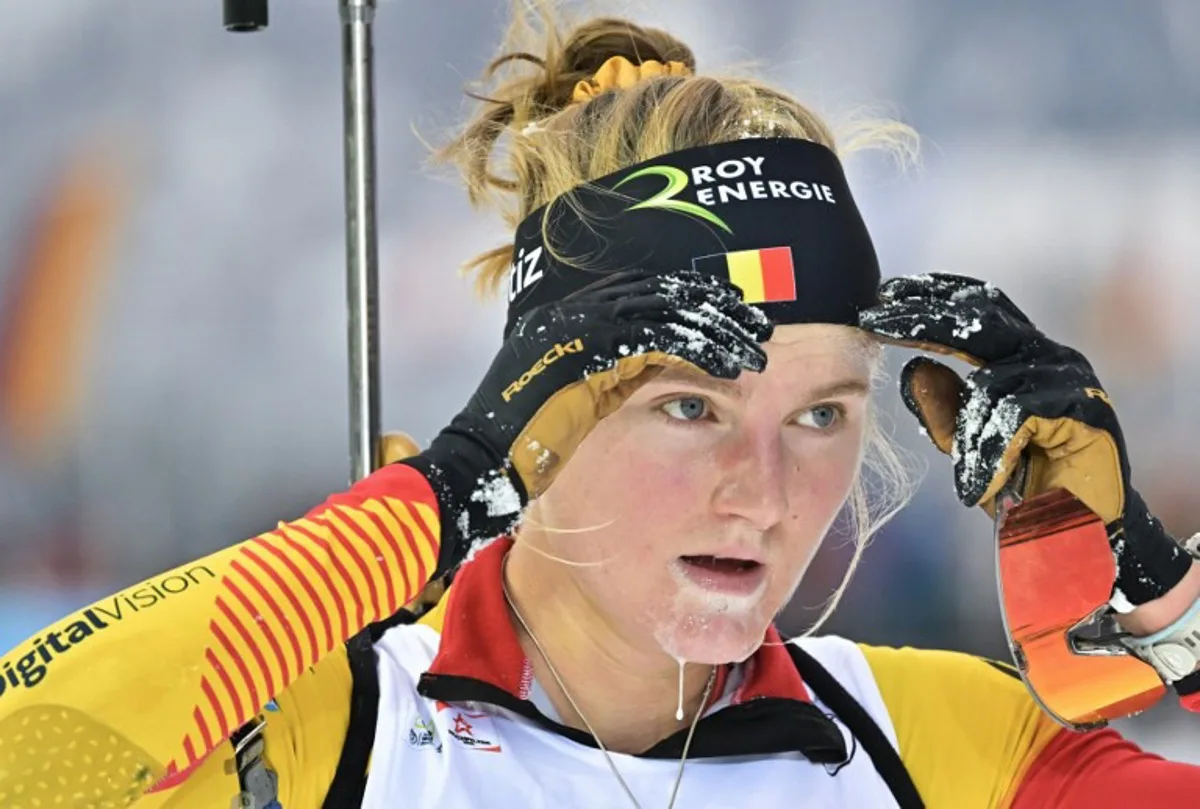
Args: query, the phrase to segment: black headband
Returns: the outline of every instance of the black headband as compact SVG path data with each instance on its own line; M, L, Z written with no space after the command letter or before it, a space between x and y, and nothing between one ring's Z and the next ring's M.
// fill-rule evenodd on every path
M816 323L856 325L859 310L875 303L880 274L873 244L853 199L838 157L824 146L801 139L763 138L733 141L671 153L581 185L528 215L517 229L509 283L506 337L522 314L542 304L561 299L609 273L633 268L661 274L689 269L726 278L742 289L745 300L759 307L777 324Z

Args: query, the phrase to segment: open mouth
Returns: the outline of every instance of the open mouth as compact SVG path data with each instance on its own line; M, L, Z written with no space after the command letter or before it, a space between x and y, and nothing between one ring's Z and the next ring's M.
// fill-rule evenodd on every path
M736 573L762 566L757 561L711 556L684 556L680 558L687 564L718 571Z
M678 569L688 581L705 589L729 595L751 595L764 583L766 570L764 565L756 561L743 559L704 555L679 557Z

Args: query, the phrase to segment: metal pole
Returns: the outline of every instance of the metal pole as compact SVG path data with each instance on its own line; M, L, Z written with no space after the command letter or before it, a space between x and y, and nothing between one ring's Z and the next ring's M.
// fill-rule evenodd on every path
M377 309L378 293L378 262L376 212L373 53L372 28L377 0L338 0L342 32L346 262L347 326L349 369L350 482L355 482L369 474L381 464L379 358ZM268 26L268 0L223 0L224 26L231 32L263 31Z
M378 261L375 194L376 164L374 130L374 104L372 28L377 0L339 0L342 31L347 287L351 482L367 476L380 464L380 428L379 352L377 315L378 287Z

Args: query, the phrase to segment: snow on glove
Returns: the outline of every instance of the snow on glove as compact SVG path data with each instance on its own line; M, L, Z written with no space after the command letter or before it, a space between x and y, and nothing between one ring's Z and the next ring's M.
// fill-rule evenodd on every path
M667 366L684 366L722 378L736 378L742 370L763 371L767 359L761 344L770 338L774 328L764 314L742 302L738 288L716 278L689 272L665 276L628 272L613 274L560 301L531 310L517 323L469 403L420 455L400 461L419 470L432 484L441 511L442 543L436 576L458 565L475 543L511 532L529 498L542 493L594 425L615 410L652 375L646 371Z
M901 397L937 447L953 457L956 494L965 505L980 505L993 516L996 498L1024 454L1029 459L1024 498L1061 487L1069 491L1105 521L1118 570L1112 603L1121 608L1123 599L1136 606L1164 595L1186 575L1192 560L1150 512L1130 482L1130 468L1124 439L1110 400L1083 354L1053 341L1038 330L1004 293L988 283L957 275L937 274L888 279L880 287L880 304L860 314L860 327L891 342L957 357L977 367L964 381L946 365L924 357L913 358L901 371Z

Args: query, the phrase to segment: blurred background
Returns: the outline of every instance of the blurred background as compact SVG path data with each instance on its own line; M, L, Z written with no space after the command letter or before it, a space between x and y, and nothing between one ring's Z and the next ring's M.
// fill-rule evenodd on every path
M5 3L0 38L0 558L0 649L110 591L291 519L348 481L339 28L335 0L275 0L269 31L253 36L224 33L219 0L66 0L50 3ZM1190 0L1059 0L809 0L805 2L659 0L596 6L668 28L695 48L702 72L746 63L835 120L864 106L902 118L924 135L923 165L903 173L875 159L853 161L849 169L887 275L939 270L979 276L1000 284L1048 333L1085 351L1116 400L1131 449L1139 490L1177 536L1200 530L1200 354L1200 318L1192 308L1200 293L1200 5ZM498 346L502 306L477 301L456 267L506 237L496 217L471 213L459 185L424 168L425 138L437 141L468 113L461 90L495 52L508 8L503 0L381 1L376 24L384 423L426 441L464 403ZM889 384L880 405L925 480L913 504L879 535L828 630L873 643L954 648L1004 658L989 519L957 505L946 460L927 447ZM1168 703L1122 726L1150 750L1200 764L1200 723ZM834 537L783 620L785 630L802 631L841 577L848 549Z

